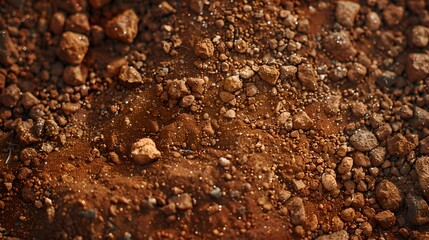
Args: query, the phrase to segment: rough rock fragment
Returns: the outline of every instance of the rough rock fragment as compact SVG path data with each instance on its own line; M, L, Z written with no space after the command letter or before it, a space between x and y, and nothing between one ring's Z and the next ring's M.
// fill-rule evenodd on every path
M337 189L338 187L335 177L331 174L328 174L326 173L322 175L322 184L324 188L328 191L332 191Z
M417 159L415 164L415 168L418 178L419 185L421 190L426 197L426 200L429 200L429 157L421 157Z
M22 94L21 101L23 107L27 110L36 105L40 103L40 100L35 97L31 92L26 92Z
M63 74L63 78L65 83L71 86L77 86L85 84L88 75L88 71L86 67L82 65L76 65L78 66L71 65L73 66L67 66L64 70Z
M376 187L376 192L375 192L377 200L382 207L387 210L389 210L394 212L398 210L399 210L403 203L403 196L401 192L397 186L391 182L387 180L382 180Z
M223 87L225 90L231 93L233 93L239 90L243 87L243 83L242 82L239 78L238 76L229 76L231 77L227 77L224 82Z
M205 58L205 59L208 58L212 57L214 53L214 46L211 40L207 38L200 40L195 44L195 48L194 49L195 53L198 57Z
M305 223L306 219L306 213L304 205L302 198L298 197L294 197L290 199L287 204L287 208L291 217L291 222L296 225L301 225Z
M429 112L426 110L422 108L416 106L414 110L413 118L411 119L410 124L413 128L417 129L421 129L429 127Z
M402 19L404 14L404 9L402 6L398 6L393 4L390 4L384 9L383 14L384 19L388 26L393 26L399 24L399 23Z
M78 13L70 15L67 19L66 22L65 30L67 31L76 32L74 33L88 34L90 30L90 26L88 18L86 15L87 14L79 13Z
M359 12L360 8L360 4L350 1L338 1L336 5L335 16L337 21L342 25L348 28L352 28L356 17Z
M319 77L316 71L313 66L314 65L308 64L302 64L298 66L298 78L302 85L307 89L313 91L317 89L317 83L319 79Z
M167 201L170 203L171 203L175 204L176 208L183 211L192 209L193 207L193 202L191 197L188 193L184 193L177 196L172 197Z
M425 47L428 45L429 39L429 28L422 26L416 26L412 29L411 38L411 43L417 47Z
M352 44L351 40L350 39L349 33L345 31L341 31L339 32L333 32L326 36L324 40L324 46L325 48L332 58L339 61L348 61L353 59L357 53L357 51Z
M396 221L396 218L394 214L389 210L385 210L385 211L380 212L375 215L375 219L382 228L386 229L391 227L395 225Z
M429 74L429 54L419 53L408 54L408 56L406 68L406 72L410 81L413 82L417 81L422 80L428 76Z
M272 66L265 65L261 66L258 72L258 73L262 80L266 82L271 85L275 85L280 75L279 71L276 67Z
M132 9L128 9L108 21L105 27L105 32L108 37L112 39L118 40L123 42L131 44L134 40L137 35L138 31L138 25L139 19L136 13Z
M305 111L301 111L293 116L292 118L293 126L294 129L299 129L308 130L312 127L314 123L312 119L309 117Z
M133 67L127 65L123 65L120 70L118 77L121 82L127 84L132 84L143 83L143 79L141 75L138 71L138 70Z
M20 98L20 95L21 91L17 84L10 84L5 88L0 96L0 104L1 104L6 107L15 107L18 102Z
M399 157L403 157L407 155L410 151L414 149L416 146L406 138L400 133L399 133L394 136L389 138L387 141L387 149L390 155Z
M318 240L349 240L349 235L347 231L345 230L341 230L330 234L326 234L321 236L315 239Z
M412 194L408 194L406 198L406 206L407 212L406 216L408 221L415 225L421 225L428 224L429 222L429 206L427 202L420 196Z
M63 33L59 46L59 50L57 54L59 58L63 61L68 63L78 65L76 64L81 64L88 50L89 42L88 38L84 35L68 31Z
M161 153L156 147L155 143L152 139L148 138L143 138L133 144L131 150L131 154L134 161L138 164L148 164L152 162L161 157Z
M350 142L355 149L359 151L366 152L371 150L377 147L378 143L377 139L374 134L365 128L361 129L358 129L350 138Z

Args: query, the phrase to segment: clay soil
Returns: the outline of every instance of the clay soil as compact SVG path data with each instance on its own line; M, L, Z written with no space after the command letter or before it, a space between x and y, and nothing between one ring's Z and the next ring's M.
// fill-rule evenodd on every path
M429 239L429 34L429 1L421 0L302 1L272 0L227 1L223 0L144 1L130 0L0 0L0 239L247 239Z

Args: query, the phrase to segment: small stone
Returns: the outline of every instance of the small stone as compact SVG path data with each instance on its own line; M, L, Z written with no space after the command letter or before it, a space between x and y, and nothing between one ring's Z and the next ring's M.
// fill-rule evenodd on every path
M292 182L293 186L296 191L299 191L306 188L307 187L305 183L301 180L293 179Z
M297 129L308 130L312 128L314 123L312 119L309 117L305 111L300 111L302 112L299 112L292 117L293 127L295 129Z
M393 4L390 4L384 9L383 14L384 19L388 26L393 26L399 24L399 23L402 19L404 14L404 9L402 6L398 6Z
M413 53L408 55L407 63L406 68L406 72L410 81L413 82L419 81L425 79L429 74L429 54L419 53Z
M143 138L133 144L131 148L131 154L134 161L138 164L148 164L152 162L161 157L161 153L156 147L155 143L152 139L148 138Z
M360 7L359 3L357 3L350 1L338 1L336 5L335 16L337 21L342 25L348 28L352 28L354 24L355 19L358 13L359 13Z
M88 34L90 30L90 26L88 18L86 15L87 14L80 13L76 13L71 15L70 15L66 21L65 31L66 30L67 31L76 32L74 33Z
M123 65L120 69L119 73L118 78L122 83L127 84L139 84L143 83L143 79L141 75L138 71L138 70L131 66L125 65Z
M420 154L425 155L429 154L429 136L425 138L420 141L419 144Z
M192 104L193 104L195 100L195 96L193 95L186 95L188 96L184 96L180 101L179 105L184 108L186 108L192 106Z
M340 214L341 219L345 222L350 222L354 220L355 216L355 210L352 208L347 208L343 210L342 210Z
M303 225L306 221L306 213L304 205L302 198L298 197L294 197L290 199L286 205L290 215L292 224L297 225Z
M353 159L350 157L344 157L341 162L338 166L337 170L338 174L346 174L350 172L353 166Z
M224 114L223 116L227 118L232 119L236 118L236 112L234 110L230 109L231 110L227 110Z
M258 92L258 89L255 84L251 83L247 83L249 84L246 84L246 96L251 97L255 96Z
M239 90L243 87L243 83L242 82L239 78L238 76L231 76L226 78L223 84L223 88L227 91L231 93L233 93Z
M65 115L70 115L76 113L80 108L81 110L81 105L79 103L75 103L69 102L70 103L66 103L62 105L62 109Z
M231 161L224 157L220 157L219 160L219 165L223 167L228 167L231 163Z
M374 31L378 30L380 28L381 24L381 20L379 15L375 12L369 12L366 16L366 25L369 30Z
M167 216L175 214L177 212L176 208L176 204L172 202L168 203L170 204L167 204L164 206L160 208L160 211Z
M385 211L380 212L375 215L375 219L382 228L386 229L391 227L395 225L396 221L396 218L394 214L389 210L385 210Z
M394 212L400 209L403 203L403 198L402 194L396 185L391 182L387 180L382 180L376 187L376 192L375 190L376 197L378 202L384 209L393 211Z
M222 90L219 94L219 96L222 102L227 103L235 99L235 95L229 92L223 91Z
M247 50L247 42L241 39L240 39L234 42L234 49L239 53L245 53Z
M326 173L322 175L322 184L324 188L328 191L332 191L337 189L338 187L335 177L331 174L328 174Z
M91 45L98 45L102 43L104 39L105 35L104 33L104 29L101 27L97 25L92 25L90 30L91 40Z
M187 78L186 80L186 84L190 87L192 92L198 94L198 95L202 95L204 93L205 87L205 83L204 79L200 78Z
M308 90L309 90L313 91L317 89L317 83L319 79L319 77L316 71L313 66L314 65L308 64L302 64L298 66L298 78L302 85Z
M11 108L15 106L18 102L20 98L21 90L16 84L10 84L4 89L0 96L0 103L5 107Z
M411 224L416 225L421 225L428 224L429 222L429 207L427 202L420 196L412 194L408 194L406 198L407 213L406 216L407 216L407 220L411 222Z
M348 68L347 77L348 79L353 82L358 83L363 81L367 73L367 68L363 65L359 63L353 63L349 70Z
M356 150L364 152L370 151L378 146L378 142L377 139L374 134L365 128L361 129L359 129L351 136L349 141Z
M387 139L387 149L389 154L393 156L402 157L406 156L409 152L413 150L416 146L406 138L400 133L399 133L394 136Z
M411 41L415 47L425 47L428 45L429 39L429 28L422 26L416 26L412 29L411 37Z
M221 199L222 195L221 189L217 187L215 188L210 192L210 196L216 199Z
M377 167L382 165L383 164L387 154L387 152L386 148L382 147L378 147L376 148L375 148L369 152L369 155L371 162L372 165Z
M55 12L52 16L50 24L50 29L54 34L58 35L62 33L64 29L66 18L65 14L62 12Z
M71 86L77 86L85 84L88 75L88 71L86 67L84 65L80 65L74 66L76 65L70 65L72 66L67 66L64 70L63 75L64 83L65 83Z
M349 235L347 231L345 230L341 230L330 234L326 234L318 237L316 240L349 240Z
M286 65L288 66L281 66L280 69L280 78L283 79L295 79L298 69L296 66L290 65Z
M324 40L324 46L327 51L330 55L332 57L336 60L341 61L348 61L353 59L357 53L357 51L352 44L349 33L345 31L341 31L339 32L332 32L327 35Z
M172 99L174 100L179 99L187 95L188 95L189 91L188 87L186 85L185 81L181 80L174 80L170 82L168 86L168 96Z
M212 42L209 38L204 38L206 39L199 40L195 45L195 54L199 57L206 59L212 57L214 53L214 46Z
M413 128L417 129L421 130L419 129L427 128L429 125L429 112L422 108L416 106L414 110L413 118L411 119L410 124Z
M284 127L287 122L291 117L291 114L288 112L282 112L277 118L277 123L280 127Z
M40 100L35 97L31 92L24 92L26 93L22 94L21 101L23 107L28 110L29 109L34 106L40 103Z
M415 164L415 168L418 178L419 185L421 190L428 201L429 201L429 157L421 157L417 159Z
M172 197L167 201L170 203L174 203L176 206L176 208L183 211L192 209L193 207L193 202L191 197L188 193L184 193L177 196Z
M6 66L8 66L14 64L17 60L19 56L19 53L15 45L9 35L8 31L4 30L0 31L0 63Z
M81 64L88 50L89 42L88 38L84 35L67 31L63 33L59 46L58 56L61 60L70 64L75 64L73 65Z
M273 66L264 65L260 67L258 73L262 80L266 82L271 85L275 85L276 84L280 74L278 69L277 68Z
M137 35L138 31L138 26L139 18L133 9L128 9L108 21L105 27L105 32L108 37L112 39L121 41L125 43L131 44L134 40Z
M248 66L245 67L241 70L239 74L242 79L249 79L255 75L255 72Z

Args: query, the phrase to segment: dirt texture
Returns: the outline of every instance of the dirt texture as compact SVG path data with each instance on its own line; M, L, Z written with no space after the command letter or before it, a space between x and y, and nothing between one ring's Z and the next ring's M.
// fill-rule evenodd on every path
M182 0L119 1L115 0L0 0L0 239L268 239L345 239L429 239L429 0L298 1L288 0Z

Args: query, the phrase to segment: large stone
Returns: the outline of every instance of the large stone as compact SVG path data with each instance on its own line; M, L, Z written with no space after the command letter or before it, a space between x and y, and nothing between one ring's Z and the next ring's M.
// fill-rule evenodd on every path
M378 146L378 142L377 139L374 134L365 128L361 129L359 129L351 136L349 141L356 150L364 152L370 151Z

